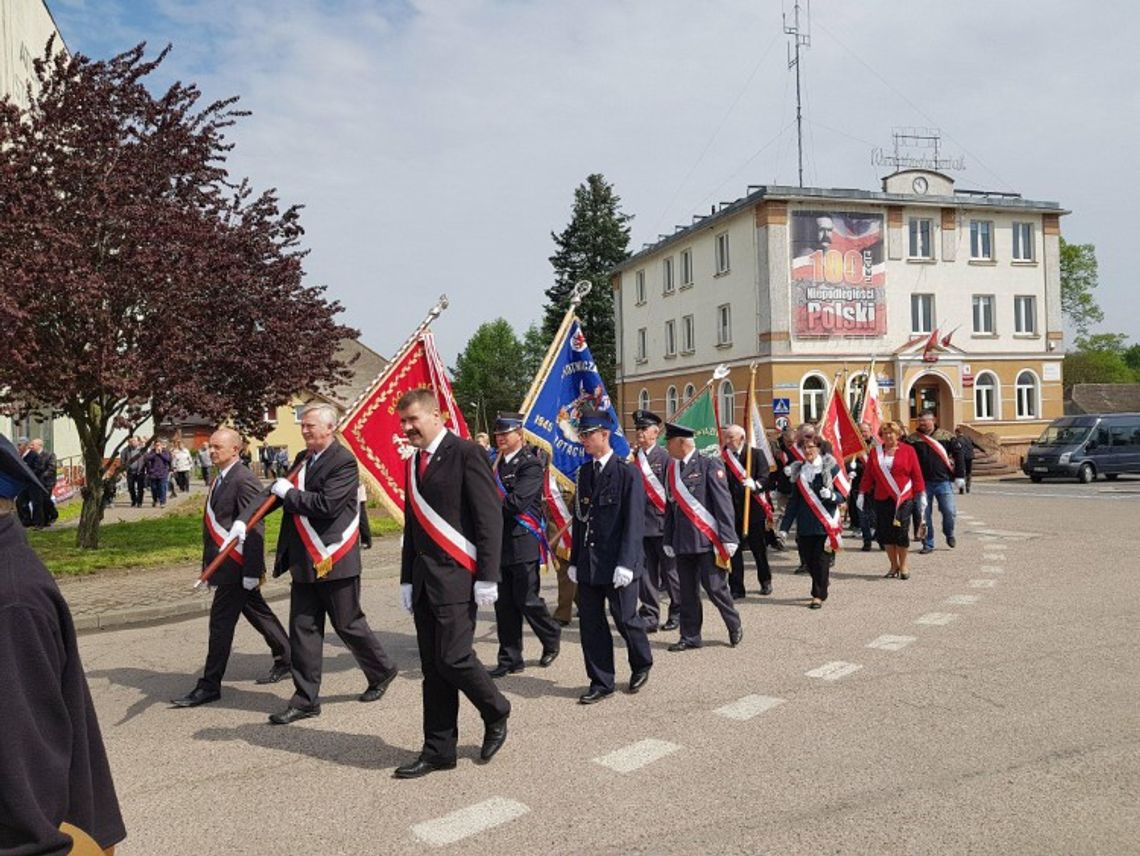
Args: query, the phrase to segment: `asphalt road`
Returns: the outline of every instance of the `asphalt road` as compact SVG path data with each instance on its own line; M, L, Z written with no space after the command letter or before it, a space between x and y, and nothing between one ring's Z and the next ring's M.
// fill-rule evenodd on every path
M482 726L470 705L462 702L459 767L412 782L392 780L392 769L416 755L420 740L420 692L411 618L398 610L396 584L390 576L366 578L364 602L371 622L404 670L382 702L359 704L364 679L340 643L327 645L323 715L288 727L269 726L265 716L284 705L290 686L255 687L252 679L269 665L268 653L249 626L241 625L222 702L189 711L168 709L165 701L190 689L205 655L206 619L86 635L80 641L129 831L120 856L202 854L577 853L856 854L1140 854L1140 668L1135 558L1140 493L1098 493L1107 487L1140 489L1140 484L984 483L960 502L959 548L913 557L911 581L883 580L886 561L879 552L841 554L825 609L805 609L810 581L790 574L793 552L777 557L774 597L749 596L741 605L746 638L733 650L716 612L707 607L704 649L670 655L674 634L653 636L656 661L648 687L587 708L575 703L586 682L575 628L566 631L562 656L547 670L534 665L540 650L527 631L529 669L500 683L515 705L508 744L488 766L475 763ZM478 651L485 663L494 661L494 627L488 612L480 621Z

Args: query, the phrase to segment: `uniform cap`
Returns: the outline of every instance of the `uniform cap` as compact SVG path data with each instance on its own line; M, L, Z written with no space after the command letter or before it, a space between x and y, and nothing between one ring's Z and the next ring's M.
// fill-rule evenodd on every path
M579 419L578 432L580 435L601 429L612 429L612 424L607 413L598 411L593 411L581 415Z
M519 413L509 412L498 412L492 433L497 434L506 433L523 428L524 419L523 415Z
M666 423L666 439L683 438L692 438L696 435L694 429L675 423Z
M650 411L638 409L632 415L635 427L641 429L661 425L663 421L658 415Z

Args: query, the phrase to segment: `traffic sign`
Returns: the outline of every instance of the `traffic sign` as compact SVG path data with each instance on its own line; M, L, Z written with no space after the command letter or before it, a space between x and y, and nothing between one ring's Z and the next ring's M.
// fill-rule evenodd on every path
M786 416L790 415L790 398L774 398L772 401L773 414L777 416Z

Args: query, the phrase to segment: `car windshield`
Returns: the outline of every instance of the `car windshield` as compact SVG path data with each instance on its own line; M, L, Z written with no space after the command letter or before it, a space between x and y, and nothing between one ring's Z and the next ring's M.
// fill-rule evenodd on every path
M1037 445L1048 446L1060 446L1075 445L1083 443L1090 433L1092 425L1049 425L1037 441Z

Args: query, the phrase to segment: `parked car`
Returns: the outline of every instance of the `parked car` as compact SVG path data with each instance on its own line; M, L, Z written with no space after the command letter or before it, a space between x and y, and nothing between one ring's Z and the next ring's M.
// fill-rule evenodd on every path
M1029 450L1022 467L1033 482L1040 482L1044 477L1059 476L1074 477L1082 483L1092 482L1099 474L1112 481L1122 474L1140 474L1140 413L1063 416L1049 425Z

